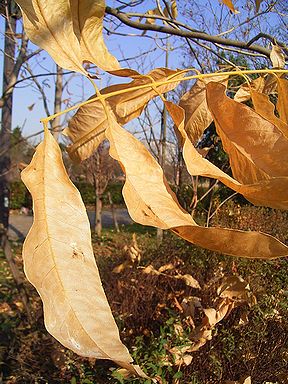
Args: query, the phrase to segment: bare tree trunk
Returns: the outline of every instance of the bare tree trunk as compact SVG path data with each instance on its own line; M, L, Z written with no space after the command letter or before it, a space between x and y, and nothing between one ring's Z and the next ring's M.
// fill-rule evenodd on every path
M55 114L61 111L62 100L63 86L63 70L57 64L57 72L55 86L54 110L54 114ZM52 133L55 139L58 141L61 125L61 116L57 116L52 122L52 129L53 129Z
M100 237L101 236L102 228L102 203L100 191L99 175L100 167L100 156L98 150L96 153L96 171L94 175L95 195L96 195L95 202L95 230L96 234Z
M160 153L161 151L160 160L160 164L162 167L164 172L165 171L166 153L166 149L167 129L167 110L164 103L163 107L161 123L161 138ZM159 247L163 240L163 229L159 228L157 228L157 244ZM169 42L167 38L166 48L165 65L166 69L168 67L169 47ZM164 93L164 97L166 98L166 96Z
M5 233L8 229L9 215L9 198L10 194L9 181L9 173L11 164L10 151L10 144L12 128L12 114L13 94L10 93L2 109L1 117L0 144L0 153L4 153L0 158L0 226ZM14 60L16 47L16 43L14 39L14 36L16 32L16 19L11 17L8 21L7 17L5 20L5 42L4 53L3 80L3 94L7 88L14 69Z
M114 224L114 226L117 232L120 232L118 223L115 210L114 207L114 205L112 199L111 194L112 193L108 192L108 197L111 209L112 216Z

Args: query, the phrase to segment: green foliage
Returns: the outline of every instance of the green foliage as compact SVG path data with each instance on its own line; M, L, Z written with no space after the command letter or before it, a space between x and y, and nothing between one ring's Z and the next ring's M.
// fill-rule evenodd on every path
M108 192L110 192L112 200L114 205L120 205L124 204L124 202L122 194L122 187L123 187L122 183L114 183L116 182L108 184L108 185L105 192L102 197L102 200L104 205L109 205ZM94 205L95 203L95 191L94 186L90 184L85 182L76 182L75 184L78 189L80 192L85 205Z
M15 181L10 184L10 192L11 190L10 199L10 208L13 209L19 209L23 206L28 207L28 208L32 206L32 203L30 195L27 189L23 183L22 181Z

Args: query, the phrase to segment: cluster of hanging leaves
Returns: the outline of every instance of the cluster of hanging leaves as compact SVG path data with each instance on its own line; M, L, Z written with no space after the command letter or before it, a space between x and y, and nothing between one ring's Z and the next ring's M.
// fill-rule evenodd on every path
M65 132L72 142L67 150L72 159L81 161L89 157L105 138L110 142L110 155L119 162L126 176L123 194L130 215L135 222L170 230L190 242L208 249L234 256L269 259L288 255L288 247L270 235L216 227L206 228L199 226L179 204L164 175L161 167L143 144L121 126L139 116L149 101L154 97L161 96L174 122L176 132L183 147L184 159L189 173L194 176L199 175L217 179L255 204L284 209L288 207L287 189L288 185L288 109L287 105L288 81L279 77L275 81L261 77L239 89L234 100L226 96L227 76L223 74L198 80L177 105L165 100L162 95L174 89L184 77L186 71L158 68L143 76L134 70L120 69L118 62L108 51L104 44L102 33L102 23L105 7L104 0L63 0L59 1L29 0L17 0L23 12L25 29L30 39L49 53L58 64L64 68L87 74L82 64L90 62L115 75L133 78L130 83L115 85L105 88L91 98L79 108ZM102 287L92 249L89 223L81 196L70 180L64 167L59 147L46 127L43 141L37 148L31 163L22 173L22 179L32 194L34 207L34 222L25 242L23 252L26 276L37 289L43 301L46 327L51 334L64 345L80 355L113 360L125 368L144 377L140 368L131 364L132 359L127 349L120 341L118 330ZM233 177L229 176L199 154L194 145L213 120L225 150L229 156ZM206 313L201 329L205 340L209 339L213 326L229 312L236 304L226 297L212 311ZM268 95L278 88L277 115ZM192 285L192 275L175 276ZM252 99L253 108L240 103ZM133 253L136 259L140 256L135 243ZM150 268L149 273L165 273Z

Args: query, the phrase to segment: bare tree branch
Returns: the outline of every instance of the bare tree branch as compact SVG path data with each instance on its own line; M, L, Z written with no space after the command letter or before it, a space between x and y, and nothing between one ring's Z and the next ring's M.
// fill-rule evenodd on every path
M232 47L243 49L251 52L258 53L270 58L271 50L260 45L254 44L251 43L251 39L248 43L244 41L237 40L225 38L218 36L210 35L204 32L186 30L173 28L171 27L158 25L154 24L142 23L138 21L134 21L129 18L126 13L124 13L116 9L107 6L105 9L107 14L111 15L115 17L126 25L139 30L154 31L167 34L179 36L191 39L197 39L210 42ZM284 43L278 42L279 45L283 46ZM141 15L145 18L145 14ZM174 22L174 20L170 20L170 22Z

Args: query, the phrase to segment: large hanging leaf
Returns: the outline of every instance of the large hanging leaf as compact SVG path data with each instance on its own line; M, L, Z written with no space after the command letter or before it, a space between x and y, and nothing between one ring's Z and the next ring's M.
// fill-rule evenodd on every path
M132 360L127 349L120 341L118 330L102 287L92 248L89 223L85 207L78 191L69 179L63 164L60 148L50 133L46 129L44 141L38 146L35 154L30 164L22 173L22 179L33 196L34 223L24 243L23 253L25 272L28 279L38 291L42 299L44 308L44 317L46 328L56 339L79 355L101 359L110 359L135 372L135 368L129 364Z
M108 52L103 39L102 26L105 8L105 0L61 0L57 1L35 0L16 0L22 11L25 30L31 41L48 52L56 63L60 66L67 69L80 72L87 74L82 65L83 61L87 61L92 63L105 70L116 70L120 68L119 64L115 57Z
M288 141L275 125L264 119L247 106L236 102L226 96L225 93L226 88L222 85L217 83L209 83L207 86L207 100L208 106L214 118L217 131L222 141L224 149L228 153L233 174L238 181L245 184L252 183L274 177L288 176Z
M79 42L74 34L69 2L68 0L51 1L37 0L17 0L22 12L25 30L30 40L37 45L47 51L58 65L66 69L86 73L82 66L82 55Z
M288 125L288 107L287 103L288 97L288 80L286 79L281 78L277 78L278 92L277 109L281 120Z
M130 92L126 92L121 94L110 97L107 100L115 114L119 123L124 124L139 116L142 112L148 102L159 94L163 94L174 89L179 84L179 80L184 77L185 71L173 70L166 68L157 68L145 75L138 75L133 81L128 84L121 84L113 85L102 90L101 93L106 94L117 91L126 90L131 88ZM154 82L158 82L175 79L175 82L159 85L152 83ZM141 88L136 90L131 89L135 87L142 86L151 83L151 87Z
M269 96L259 92L255 91L251 91L251 95L254 108L257 113L261 116L266 119L277 127L287 140L288 140L288 127L287 123L286 123L275 115L275 105L270 101ZM285 109L285 105L284 103L284 107Z
M173 119L175 125L183 139L183 156L189 173L193 176L201 175L207 177L218 179L228 187L242 194L247 199L256 205L262 205L275 208L286 209L288 208L288 202L287 189L288 177L284 177L270 178L254 184L242 184L228 175L199 154L188 138L184 128L184 112L182 108L172 103L166 101L166 106Z
M272 44L272 49L270 55L270 59L272 63L273 68L284 68L285 64L286 61L285 56L281 47L277 45Z
M100 100L96 100L91 103L85 105L79 108L77 112L69 122L68 128L64 128L63 134L67 136L72 140L73 144L66 148L72 160L79 162L89 157L97 148L105 138L105 131L108 125L108 122L104 107ZM113 114L108 105L107 108Z
M121 128L114 119L106 131L106 135L110 143L110 155L119 162L126 174L126 181L122 191L129 213L134 221L144 225L150 225L166 229L171 229L181 237L199 246L216 251L236 256L259 258L271 258L288 255L288 247L269 235L255 232L247 232L222 228L204 228L197 225L190 215L181 208L174 194L171 190L164 176L160 166L146 148L131 134Z
M234 99L234 101L240 102L244 102L250 99L251 97L251 89L261 93L264 89L265 85L265 81L264 77L261 76L256 79L252 80L250 84L246 83L243 83L240 87L235 94Z
M128 84L119 84L108 87L101 90L101 94L107 94L111 92L123 90L131 88L131 91L107 98L106 107L110 115L116 114L118 122L125 123L140 115L148 101L155 97L160 93L164 93L175 88L179 82L179 78L184 77L182 73L164 68L158 68L146 75L141 75L134 71L124 70L116 71L122 76L132 76L137 78ZM73 144L67 148L69 154L72 159L79 161L88 158L103 140L105 130L108 126L107 114L104 109L103 104L100 100L96 100L79 108L77 112L70 121L68 127L64 130L64 134L68 136L72 140ZM164 85L156 85L157 91L149 87L138 90L133 90L132 88L151 83L151 79L146 76L149 76L156 81L166 80L175 77L175 82ZM96 96L95 94L91 99Z
M218 81L226 84L228 80L228 76L224 75L220 76L209 77L203 80L197 80L190 90L183 95L180 100L179 105L184 109L185 113L185 130L189 138L192 143L196 143L202 136L205 129L209 127L213 120L212 116L208 108L206 98L206 84L212 81Z
M116 58L108 52L107 48L104 42L102 30L103 30L103 20L105 12L105 0L70 0L74 32L79 40L82 53L82 57L84 61L88 61L107 71L116 70L121 67L120 66Z

